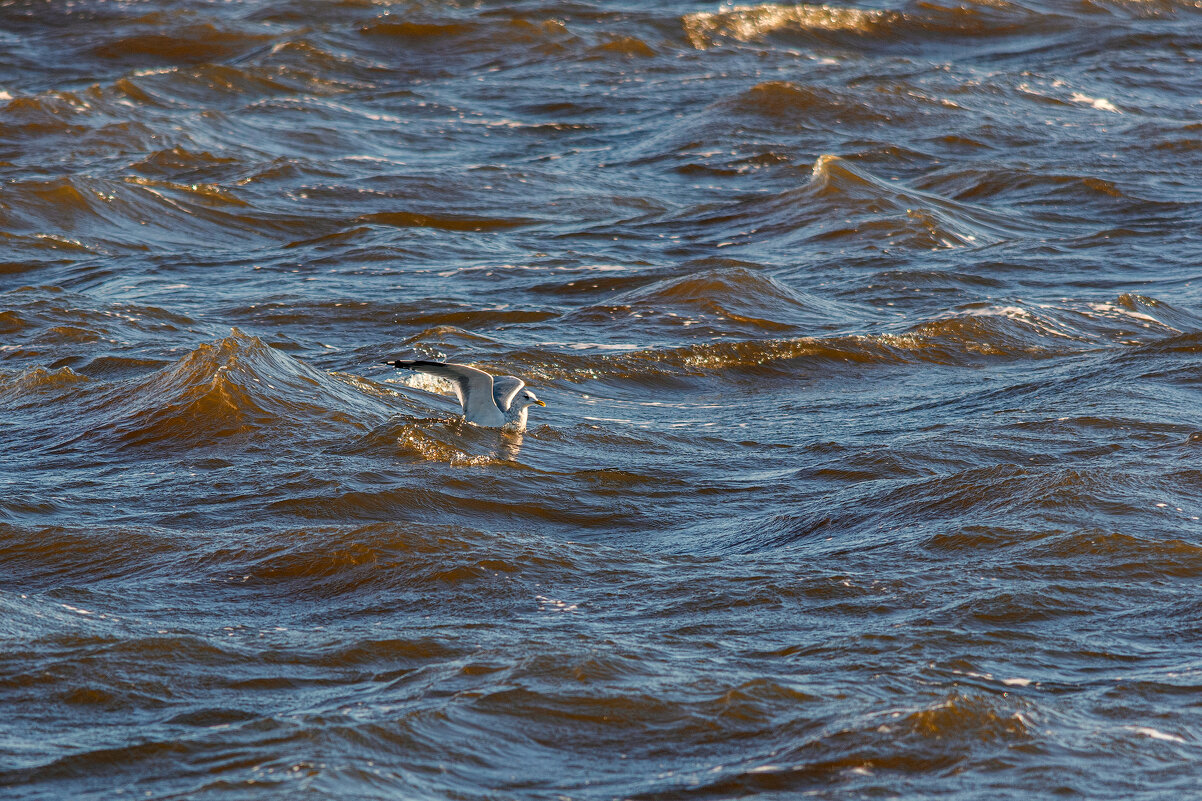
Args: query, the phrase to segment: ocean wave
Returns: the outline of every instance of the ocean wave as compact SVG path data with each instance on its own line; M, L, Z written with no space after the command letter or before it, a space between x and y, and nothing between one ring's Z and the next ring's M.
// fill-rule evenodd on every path
M93 587L97 591L134 582L151 585L188 576L204 585L228 586L259 595L351 596L379 593L422 593L437 587L467 591L480 585L507 598L510 588L496 585L496 578L520 579L527 588L587 565L589 569L605 569L605 549L548 540L541 536L492 534L461 525L417 521L392 521L360 525L323 525L266 532L242 529L235 535L214 531L202 537L160 528L126 527L101 531L78 525L51 526L0 522L0 567L27 591L40 591L68 584ZM105 627L122 616L106 613L103 605L80 612L67 608L54 612L65 622L99 623L98 637L111 634ZM44 628L37 612L30 614L29 632Z
M1038 212L1042 214L1069 206L1081 209L1086 208L1110 215L1124 213L1146 214L1154 210L1158 213L1171 213L1184 207L1183 201L1173 199L1150 199L1131 187L1123 187L1110 180L1086 174L1080 175L1065 174L1043 169L1025 169L1013 167L996 167L938 172L925 177L918 183L926 190L940 193L961 202L985 201L1002 202L1030 213Z
M682 16L681 23L687 40L696 49L707 49L725 41L758 42L770 36L817 37L847 36L885 41L954 36L961 37L989 37L1045 34L1063 31L1073 21L1068 16L1003 0L982 0L954 6L940 6L918 2L907 3L904 9L869 9L813 4L768 4L741 6L718 12L700 12Z
M235 329L230 336L214 344L204 344L174 364L138 382L115 384L88 400L89 423L85 433L71 436L68 443L83 439L107 441L119 446L189 448L238 436L254 436L273 428L363 430L392 413L392 406L383 399L366 394L332 375L314 369Z
M596 305L574 314L574 320L608 322L629 317L654 320L661 315L677 330L705 329L704 315L730 303L740 310L726 322L712 322L726 327L720 340L672 347L595 349L530 348L510 352L502 369L549 381L625 380L644 385L710 376L739 381L759 377L797 377L811 364L894 365L911 363L968 366L994 360L1041 360L1100 350L1115 350L1118 355L1135 348L1192 349L1194 332L1202 329L1202 319L1155 299L1123 294L1112 303L1078 302L1054 304L972 302L901 330L873 334L843 333L820 336L738 338L740 324L761 333L772 333L775 319L787 320L796 315L790 325L843 327L843 315L851 313L848 307L831 303L810 304L799 294L785 301L776 289L789 289L779 282L747 281L739 270L651 283L624 296L628 303ZM712 291L711 281L722 283L729 279L741 281L741 290ZM426 335L420 334L409 343L417 347Z
M437 587L467 591L474 585L483 585L505 594L507 589L495 585L496 577L520 577L528 583L536 576L550 577L577 564L571 551L547 547L540 539L488 534L462 526L413 521L404 523L388 522L355 527L319 527L280 533L256 540L248 546L218 549L204 559L204 572L252 591L276 595L353 596L364 593L421 593Z
M711 47L724 36L741 41L752 41L781 30L848 32L867 34L903 19L903 15L895 11L800 4L792 5L763 4L754 6L736 6L727 11L692 13L681 18L687 40L696 48L701 49Z
M101 58L134 64L181 63L199 63L223 60L244 54L266 42L271 37L246 31L219 28L207 22L188 25L173 25L168 32L148 30L111 39L92 48L93 54Z
M737 255L741 248L781 247L806 242L870 242L878 248L944 249L958 247L980 247L1028 236L1041 225L1016 214L1004 213L905 186L899 182L883 180L862 167L837 156L823 155L816 160L804 185L768 196L759 196L710 209L688 212L681 217L729 232L727 243Z
M898 333L839 335L721 341L676 347L633 350L614 354L583 355L542 351L513 354L531 373L547 379L620 378L651 383L666 378L728 373L732 379L738 373L794 375L805 362L871 364L929 363L959 365L975 364L981 359L1021 359L1054 357L1102 346L1099 342L1065 326L1040 310L984 304L913 326Z
M606 323L623 319L638 319L640 328L647 335L651 325L661 325L676 330L691 329L694 336L717 333L730 334L829 328L850 323L856 316L839 302L800 293L767 274L736 265L691 271L687 275L661 279L624 292L604 303L573 312L569 320ZM617 287L611 283L607 288L610 295Z
M87 377L76 373L66 366L52 370L40 367L24 371L14 376L7 376L0 372L0 401L17 406L23 403L46 403L46 396L52 394L60 394L63 389L71 388L80 383L89 381Z
M888 230L890 222L897 227L899 234L917 246L944 247L995 243L1030 233L1030 226L1019 218L884 181L838 157L822 156L814 164L810 183L804 192L850 211L871 215L869 224L878 224ZM823 238L838 235L839 231L828 231Z
M750 114L795 121L806 126L812 126L819 121L837 121L840 125L881 124L892 121L892 117L882 105L864 102L852 94L784 81L771 81L758 84L721 104L733 115L740 117Z
M478 16L471 19L451 17L408 17L403 14L386 13L360 26L358 31L365 37L389 42L404 41L415 47L439 47L447 56L480 58L515 46L543 57L553 56L580 42L580 38L571 33L562 21L557 19L530 20L519 16L497 19Z
M958 691L917 705L896 706L879 711L862 713L837 726L820 718L806 726L801 720L790 726L792 743L784 743L768 752L741 755L737 760L701 771L683 771L658 778L653 789L633 797L647 800L683 794L722 797L770 793L821 793L833 785L870 789L893 785L907 775L922 775L931 771L963 770L986 758L980 752L1018 747L1032 740L1036 714L1032 702L975 692ZM794 703L818 705L802 696Z
M239 163L235 158L217 155L207 151L191 151L178 145L170 148L157 150L130 165L131 169L150 175L161 176L176 176L194 174L215 167Z
M48 285L37 287L22 287L5 293L3 298L9 308L0 315L0 331L16 337L28 337L42 344L53 345L61 344L55 337L55 331L66 329L82 330L89 339L127 342L133 339L152 338L195 329L195 321L185 315L154 306L131 302L99 303L86 295L68 291L59 286Z
M394 420L377 427L340 450L349 453L376 453L392 459L410 459L421 462L438 462L459 466L475 466L506 463L516 466L524 435L477 428L461 421L457 400L453 404L447 392L442 406L450 418L414 418ZM432 382L408 382L405 384L436 396L445 388Z
M877 143L882 130L890 130L892 142L903 141L904 130L935 124L953 125L964 110L954 101L931 94L916 82L899 79L893 82L876 84L872 88L826 85L795 80L768 80L743 88L694 110L649 133L622 154L633 167L668 161L682 175L738 176L762 171L769 176L795 161L797 152L827 148L832 139L857 134L857 141ZM892 156L905 150L894 146Z
M83 249L95 246L131 250L142 250L204 244L210 247L217 232L227 247L292 238L302 229L312 231L311 223L299 217L255 210L228 189L215 186L158 181L139 177L115 180L83 176L74 176L47 180L32 180L9 183L0 199L0 226L15 233L37 236L68 237L79 240Z
M111 531L101 536L85 527L9 524L0 522L0 565L9 575L17 576L25 589L56 587L68 582L99 583L127 580L159 571L170 571L181 567L180 559L188 555L190 546L186 540L163 530L146 530L133 527L123 529L118 536Z
M1027 557L1042 573L1065 560L1081 561L1089 564L1081 570L1081 578L1095 578L1099 580L1152 580L1194 578L1202 575L1202 546L1182 539L1154 539L1149 537L1095 529L1088 529L1059 535L1053 534L1040 536Z

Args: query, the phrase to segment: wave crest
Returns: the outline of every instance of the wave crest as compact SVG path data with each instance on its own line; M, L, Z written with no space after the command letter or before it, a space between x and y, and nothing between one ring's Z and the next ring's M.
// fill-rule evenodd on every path
M681 19L686 38L695 49L707 49L724 37L746 42L753 41L773 32L786 29L809 31L840 31L854 33L866 33L880 26L901 18L897 12L882 10L870 10L806 4L792 5L763 4L755 6L737 6L727 11L688 14Z
M72 371L69 366L51 370L41 367L36 367L11 377L0 374L0 401L17 405L22 403L43 402L47 392L70 387L87 382L88 378Z
M738 6L719 12L703 12L685 15L681 22L687 41L696 49L707 49L727 40L742 42L757 42L771 35L872 37L878 40L898 40L948 36L989 37L1058 30L1072 23L1071 19L1055 13L1035 10L1007 0L978 0L953 6L945 6L924 2L911 2L905 10L865 9L813 4L769 4Z
M230 336L213 344L204 344L174 364L131 387L120 384L99 401L93 412L100 418L95 428L123 445L197 446L278 426L364 429L388 415L389 407L380 399L364 393L333 375L318 371L234 328Z

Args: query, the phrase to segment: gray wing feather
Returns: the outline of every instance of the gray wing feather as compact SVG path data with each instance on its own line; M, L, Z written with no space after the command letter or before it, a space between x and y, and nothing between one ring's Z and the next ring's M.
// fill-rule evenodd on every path
M451 382L467 418L472 419L479 414L488 414L489 408L493 403L494 379L490 374L474 368L459 364L418 360L414 361L397 360L388 363L398 367L411 369L445 379Z
M493 380L492 393L497 406L504 412L508 412L515 396L525 385L524 381L513 376L495 376Z

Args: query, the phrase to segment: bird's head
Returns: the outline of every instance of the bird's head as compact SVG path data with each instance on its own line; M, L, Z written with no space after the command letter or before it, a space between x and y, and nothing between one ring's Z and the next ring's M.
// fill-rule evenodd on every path
M545 402L538 399L533 392L527 391L523 391L521 399L521 405L524 407L535 405L542 407L546 406Z

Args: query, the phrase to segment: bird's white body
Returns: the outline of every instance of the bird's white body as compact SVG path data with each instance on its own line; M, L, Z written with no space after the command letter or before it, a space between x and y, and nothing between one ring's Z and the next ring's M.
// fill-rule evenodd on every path
M409 369L443 378L451 383L460 402L466 421L479 426L521 431L526 428L528 411L531 405L546 406L532 392L524 391L525 382L513 376L493 376L479 369L459 364L418 360L410 361L397 360L386 363L399 368Z

